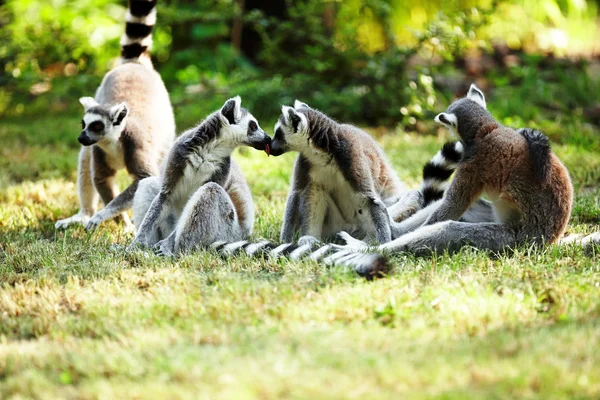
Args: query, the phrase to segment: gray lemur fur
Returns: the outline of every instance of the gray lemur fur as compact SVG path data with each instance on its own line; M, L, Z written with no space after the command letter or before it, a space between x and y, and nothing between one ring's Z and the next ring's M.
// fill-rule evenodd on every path
M242 145L251 146L260 150L267 148L271 140L259 126L255 118L241 106L240 96L228 100L220 110L210 115L196 127L185 132L177 139L168 155L161 181L157 177L148 178L142 182L134 200L134 218L138 231L131 246L155 246L158 252L165 255L178 254L199 246L208 245L218 240L240 240L252 233L254 210L251 193L244 176L237 165L230 157L234 149Z
M498 251L526 243L554 243L563 235L569 219L573 197L572 185L566 168L551 151L547 138L540 132L530 129L513 130L498 123L487 110L484 94L473 84L466 98L454 102L447 111L436 116L435 121L443 125L458 135L465 148L464 159L459 163L450 187L441 201L417 213L413 218L420 217L421 227L375 249L379 251L408 251L418 254L446 251L455 252L467 244L485 250ZM463 222L459 220L471 206L483 193L490 199L494 218L494 222ZM352 251L365 248L365 244L346 234L341 234L348 244L335 257L345 257Z
M175 123L169 96L160 76L152 67L148 52L152 42L152 28L156 19L155 2L143 0L130 0L126 20L126 31L121 40L121 64L106 74L94 97L84 97L79 100L86 110L82 122L82 131L78 139L82 145L79 156L77 181L80 205L79 213L55 223L56 228L65 228L73 224L83 224L88 229L92 229L102 222L121 214L126 224L130 228L129 218L124 211L130 208L140 180L159 174L161 163L172 143L175 135ZM134 181L120 195L115 180L117 171L125 168ZM96 213L99 196L106 206Z

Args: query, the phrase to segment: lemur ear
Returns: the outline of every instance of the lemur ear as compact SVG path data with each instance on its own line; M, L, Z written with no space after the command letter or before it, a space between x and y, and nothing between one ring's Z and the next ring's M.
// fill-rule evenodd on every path
M450 129L452 128L456 129L457 127L457 119L454 113L439 113L434 119L434 121Z
M294 132L298 132L300 130L304 130L306 127L306 119L302 113L298 113L294 108L287 106L282 106L282 113L284 120L284 124L287 126L292 126Z
M486 109L486 103L485 98L483 93L475 84L471 84L470 88L467 95L467 98L475 102L481 106L485 109Z
M306 108L310 108L307 104L296 99L294 103L294 107L295 109Z
M230 125L234 124L241 119L241 96L237 96L228 100L227 100L221 109L221 113L225 118Z
M95 100L94 98L90 97L81 97L79 100L80 104L81 103L85 110L89 110L88 109L99 105Z
M112 107L111 106L110 113L110 117L114 126L117 126L121 124L128 114L128 109L127 104L123 102L119 104Z
M286 126L290 126L291 124L290 114L289 110L293 110L292 108L288 106L282 105L281 108L282 115L283 117L283 121Z

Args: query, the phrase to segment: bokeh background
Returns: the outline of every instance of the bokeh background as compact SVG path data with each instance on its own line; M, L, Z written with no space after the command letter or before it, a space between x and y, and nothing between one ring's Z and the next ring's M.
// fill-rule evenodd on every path
M600 55L599 1L571 0L453 1L335 0L159 0L159 14L154 36L153 58L170 91L177 112L180 131L218 107L228 95L238 94L258 118L275 121L280 104L290 104L297 97L341 120L372 126L401 127L407 130L428 131L428 126L421 123L446 106L454 96L463 95L470 82L477 82L494 100L490 105L498 117L514 124L542 123L543 119L580 117L598 125L600 94L598 59ZM119 52L119 38L122 34L126 0L5 0L0 2L0 116L23 116L78 111L77 97L92 94Z

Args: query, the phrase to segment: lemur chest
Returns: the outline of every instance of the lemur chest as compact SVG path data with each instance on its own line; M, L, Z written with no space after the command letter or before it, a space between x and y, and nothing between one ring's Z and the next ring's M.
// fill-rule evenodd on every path
M125 168L125 164L123 147L120 141L112 141L105 143L99 143L97 144L104 153L105 161L107 165L116 170L120 169Z
M363 214L365 210L362 210L361 197L346 179L337 166L326 166L312 169L310 173L311 181L313 188L317 195L319 192L328 196L339 213L346 222L353 221Z
M223 169L226 160L222 155L203 149L198 149L188 155L182 175L176 186L173 199L178 206L182 209L190 198L201 186L210 181Z

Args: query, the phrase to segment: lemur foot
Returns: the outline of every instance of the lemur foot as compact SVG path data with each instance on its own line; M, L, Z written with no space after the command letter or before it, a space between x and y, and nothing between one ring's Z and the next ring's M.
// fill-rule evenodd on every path
M60 220L55 223L55 229L65 229L72 225L78 224L86 226L91 217L87 214L85 214L80 212L68 218Z
M369 246L364 242L360 240L356 239L346 232L342 231L336 234L337 238L345 242L345 245L332 245L336 248L352 251L360 251L368 248Z
M167 238L160 241L155 245L154 245L152 249L155 255L167 257L171 257L174 256L173 249L173 247L169 241L168 238Z
M85 230L88 231L95 230L98 226L98 225L104 221L104 219L101 215L100 213L95 213L89 220L85 227Z
M301 246L311 244L315 244L321 242L316 237L308 235L307 235L300 237L298 240L298 245Z

